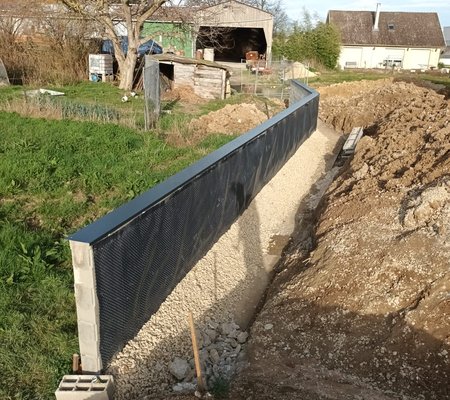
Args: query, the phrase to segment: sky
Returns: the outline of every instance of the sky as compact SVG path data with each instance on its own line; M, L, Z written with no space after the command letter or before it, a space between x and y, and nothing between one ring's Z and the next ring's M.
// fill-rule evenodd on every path
M375 11L377 0L360 0L356 1L346 0L282 0L286 11L289 17L294 20L301 18L303 7L312 12L316 11L321 19L325 21L328 10L342 10L359 11L366 10ZM400 0L380 1L381 5L381 11L398 11L421 12L437 12L439 16L440 22L442 27L446 26L450 26L450 0Z

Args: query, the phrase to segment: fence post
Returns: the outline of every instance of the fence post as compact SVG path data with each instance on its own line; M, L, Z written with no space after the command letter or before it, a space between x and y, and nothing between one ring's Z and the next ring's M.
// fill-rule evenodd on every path
M159 66L159 62L151 59L150 57L146 55L145 60L143 85L144 87L144 108L145 130L148 130L154 126L159 117L161 107L160 102L160 85Z

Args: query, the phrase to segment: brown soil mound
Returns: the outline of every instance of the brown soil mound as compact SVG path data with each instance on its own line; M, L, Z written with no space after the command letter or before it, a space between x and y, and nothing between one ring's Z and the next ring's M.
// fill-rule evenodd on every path
M445 399L450 397L450 177L450 122L449 102L433 91L407 83L378 82L335 86L322 98L321 118L338 129L348 131L354 126L369 126L368 133L359 143L354 158L344 167L341 175L330 187L315 229L314 248L307 259L302 258L295 246L291 248L269 293L267 301L252 328L249 357L250 365L234 386L232 398L294 399Z
M202 104L208 101L195 94L192 88L188 86L179 86L173 89L168 90L162 94L162 99L166 101L179 101L184 104Z
M208 114L190 122L189 129L197 135L204 136L208 134L217 133L236 135L244 133L255 127L268 119L267 115L263 112L259 110L255 104L244 103L240 104L232 105L229 104L217 111L208 113Z

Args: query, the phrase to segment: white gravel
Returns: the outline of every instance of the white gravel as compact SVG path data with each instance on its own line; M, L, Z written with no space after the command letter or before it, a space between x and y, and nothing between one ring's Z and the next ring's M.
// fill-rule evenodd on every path
M112 361L108 373L113 373L116 384L116 399L129 399L158 396L171 389L177 381L169 372L169 364L177 357L192 362L192 353L188 325L188 312L192 311L198 328L203 331L209 327L229 321L235 321L245 331L270 277L270 271L278 260L282 250L294 228L296 213L302 200L308 193L314 184L326 171L326 159L331 156L339 138L337 134L319 124L319 129L307 140L271 181L267 184L241 216L178 285L156 313L141 330Z

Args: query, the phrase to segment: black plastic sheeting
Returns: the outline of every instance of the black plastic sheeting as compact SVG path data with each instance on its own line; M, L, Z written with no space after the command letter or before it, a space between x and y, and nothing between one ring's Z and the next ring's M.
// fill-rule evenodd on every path
M73 235L70 240L90 243L93 248L97 290L100 313L100 349L103 366L107 365L115 353L121 350L128 340L132 339L180 281L247 207L255 196L316 129L319 98L318 93L294 81L292 85L293 97L303 98L270 120L235 140L144 194Z

